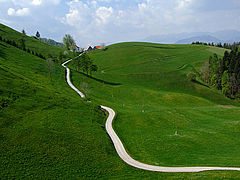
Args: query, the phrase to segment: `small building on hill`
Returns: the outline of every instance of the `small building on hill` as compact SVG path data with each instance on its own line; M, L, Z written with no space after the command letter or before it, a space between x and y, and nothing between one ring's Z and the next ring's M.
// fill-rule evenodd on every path
M85 52L93 50L93 48L89 45L85 47L84 50Z
M76 45L76 51L78 52L82 52L82 48L80 48L80 47Z
M98 49L102 49L102 46L94 46L93 50L94 48L94 50Z

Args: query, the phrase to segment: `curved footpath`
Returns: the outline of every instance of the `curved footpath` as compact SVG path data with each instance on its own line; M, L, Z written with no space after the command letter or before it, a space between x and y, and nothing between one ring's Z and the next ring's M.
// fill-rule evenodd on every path
M115 116L115 114L114 110L110 108L105 106L101 106L102 109L106 110L109 114L109 115L106 122L106 130L113 142L116 150L121 159L125 162L131 166L141 169L150 171L167 172L197 172L213 170L225 170L240 171L240 168L224 167L166 167L156 166L145 164L135 160L131 157L129 156L124 147L121 141L113 129L112 124L112 122ZM66 80L69 86L75 91L83 98L85 98L85 95L81 92L71 83L70 76L70 70L68 67L64 66L73 59L70 59L62 64L62 65L66 70Z

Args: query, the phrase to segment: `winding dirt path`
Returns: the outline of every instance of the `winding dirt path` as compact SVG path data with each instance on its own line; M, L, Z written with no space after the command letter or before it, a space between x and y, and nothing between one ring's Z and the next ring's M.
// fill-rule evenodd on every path
M223 170L240 171L240 168L226 167L166 167L156 166L145 164L135 160L131 157L129 155L126 151L121 141L113 129L112 124L113 121L115 116L115 112L114 110L110 108L105 106L100 107L109 113L109 115L105 124L106 130L112 141L118 154L122 160L131 166L141 169L150 171L165 172L197 172L215 170ZM70 59L62 64L62 65L66 70L66 80L69 86L81 96L79 97L85 98L85 95L81 92L71 83L70 76L70 69L65 65L73 59Z

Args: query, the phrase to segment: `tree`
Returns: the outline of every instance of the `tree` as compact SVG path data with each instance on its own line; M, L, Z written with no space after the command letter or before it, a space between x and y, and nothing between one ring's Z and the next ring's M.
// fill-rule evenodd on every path
M90 73L92 76L92 72L97 72L98 68L97 65L93 64L90 66Z
M52 58L48 58L46 61L46 68L49 74L50 78L51 82L52 80L52 78L53 72L55 68L54 63Z
M228 77L228 71L224 71L222 78L222 93L226 96L230 95L229 94L229 90Z
M106 50L106 47L105 43L101 43L101 48L102 50Z
M26 48L25 41L26 40L22 39L20 41L20 48L25 51L26 51Z
M36 36L39 40L40 37L40 34L37 30L36 35Z
M196 81L196 74L193 72L189 72L187 75L188 79L191 81Z
M89 56L85 53L80 56L74 59L74 62L73 60L74 66L75 66L77 71L81 70L80 69L84 72L88 74L90 73L91 76L92 74L92 72L96 72L98 69L97 65L93 64L93 63Z
M92 64L92 62L89 56L85 53L81 56L82 58L82 67L83 71L87 73L88 75L90 67Z
M58 61L61 62L62 62L64 55L62 51L61 51L58 56Z
M223 58L218 58L216 54L212 57L210 57L208 62L209 64L209 77L204 80L211 85L212 85L218 88L217 89L221 90L224 95L231 98L239 98L240 88L240 53L237 46L230 53L226 51L224 54ZM229 46L233 46L226 43L227 44L224 44L225 47ZM203 68L201 69L205 69L207 68Z
M75 66L77 71L79 71L79 69L82 69L83 65L83 59L80 55L79 57L75 58L73 62Z
M76 44L73 38L70 34L66 34L63 39L63 43L66 49L74 51L76 50Z
M24 29L23 28L22 32L25 36L26 34L26 33Z

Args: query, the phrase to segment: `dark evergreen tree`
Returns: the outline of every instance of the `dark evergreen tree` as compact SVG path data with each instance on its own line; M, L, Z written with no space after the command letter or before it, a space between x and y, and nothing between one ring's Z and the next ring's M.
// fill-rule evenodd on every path
M237 47L236 47L229 53L227 50L224 54L223 58L218 58L216 54L212 57L210 57L208 62L209 66L205 65L202 69L202 73L204 76L204 80L211 85L214 86L223 92L227 97L232 98L240 98L240 53ZM209 72L209 78L205 78L208 77L206 72ZM225 46L227 46L226 43Z
M26 48L25 41L26 40L22 39L20 41L20 46L22 50L26 51Z
M26 34L26 33L24 29L23 28L22 32L25 36Z
M36 36L39 40L40 37L40 34L37 30L36 35Z

